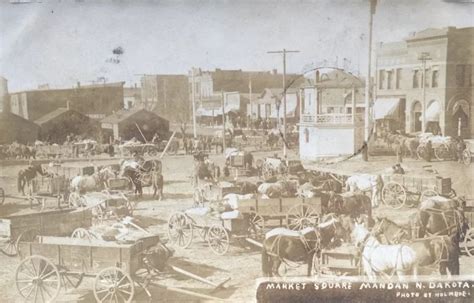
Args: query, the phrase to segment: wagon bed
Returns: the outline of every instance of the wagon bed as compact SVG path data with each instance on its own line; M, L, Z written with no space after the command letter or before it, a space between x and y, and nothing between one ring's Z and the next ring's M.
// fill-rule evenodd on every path
M90 209L76 210L68 207L68 209L54 210L18 215L13 215L0 219L0 239L4 240L4 246L1 250L5 255L14 256L20 252L18 245L20 242L32 240L37 235L60 236L70 236L75 229L81 227L88 227L92 226L92 212Z

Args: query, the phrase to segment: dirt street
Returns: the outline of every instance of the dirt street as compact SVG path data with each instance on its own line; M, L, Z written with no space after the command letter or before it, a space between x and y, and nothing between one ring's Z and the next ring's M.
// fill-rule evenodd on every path
M218 283L230 277L227 289L215 292L211 295L234 302L250 302L255 300L255 279L261 277L261 258L259 250L251 247L243 247L236 241L225 256L216 256L199 236L195 234L194 241L188 249L182 249L169 245L176 250L174 256L169 262ZM163 201L155 201L145 198L138 203L135 214L143 226L167 239L167 219L174 211L183 210L192 206L192 197L193 189L191 183L193 160L191 156L174 156L163 159L163 173L165 180ZM472 175L472 166L468 167L452 162L438 163L434 162L430 164L437 169L443 177L453 177L453 186L459 194L473 196ZM21 302L18 298L14 278L15 269L20 260L16 258L9 258L0 253L0 288L2 292L0 302ZM349 170L368 173L387 168L393 163L392 157L384 157L365 163L357 159L333 165L325 168ZM211 287L174 273L164 273L158 283L168 286L184 288L206 294L211 294ZM66 294L62 294L59 301L68 302L94 302L92 291L92 279L85 278L83 283L78 289ZM21 166L5 166L0 168L0 185L4 187L7 194L16 195L16 175ZM189 295L180 295L158 288L152 288L153 301L168 302L192 302L197 300ZM0 218L16 211L28 212L28 206L24 201L8 198L0 209ZM461 274L474 274L474 260L463 256L461 260ZM381 207L374 212L377 215L403 215L404 211L397 211ZM408 161L403 164L409 170L418 170L424 163L416 161ZM288 268L287 276L304 275L305 270L304 266L299 268ZM147 296L143 292L136 297L136 302L147 302ZM213 160L222 167L223 156L212 156ZM254 153L255 158L260 158L269 154L268 153ZM56 202L50 201L47 207L54 207ZM101 161L101 165L118 161ZM297 156L291 154L291 159ZM149 189L145 189L145 195Z

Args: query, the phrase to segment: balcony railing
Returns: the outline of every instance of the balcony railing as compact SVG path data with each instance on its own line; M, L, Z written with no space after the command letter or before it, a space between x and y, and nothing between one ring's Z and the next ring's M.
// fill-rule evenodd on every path
M301 120L301 122L305 123L326 124L352 124L352 114L321 114L315 115L303 114ZM355 117L355 124L363 122L363 115L361 114L356 114Z

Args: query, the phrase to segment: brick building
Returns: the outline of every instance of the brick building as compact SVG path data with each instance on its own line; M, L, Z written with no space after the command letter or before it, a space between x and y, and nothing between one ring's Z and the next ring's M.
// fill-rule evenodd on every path
M155 75L145 75L141 77L141 98L140 107L153 112L171 121L185 121L190 117L188 98L188 80L186 75L159 74Z
M69 107L94 119L101 119L115 111L122 109L124 100L123 89L124 82L119 82L115 83L107 83L81 86L79 82L75 88L61 89L40 89L11 93L10 98L8 103L9 111L26 119L34 121L60 107Z
M465 139L474 136L474 125L473 121L474 109L472 105L473 85L474 42L472 38L474 34L474 27L464 28L447 27L440 29L428 29L412 34L403 41L380 44L377 50L376 64L377 68L376 100L374 106L375 120L390 120L390 128L411 133L425 131L451 136L456 136L460 133Z

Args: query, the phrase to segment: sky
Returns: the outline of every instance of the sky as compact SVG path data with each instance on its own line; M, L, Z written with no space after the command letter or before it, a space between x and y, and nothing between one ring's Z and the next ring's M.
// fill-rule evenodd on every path
M51 88L72 87L79 81L83 84L89 84L103 76L107 82L126 81L127 86L139 83L140 74L185 74L193 67L199 67L205 70L224 69L263 70L282 69L282 56L266 52L286 48L300 51L287 57L287 72L300 73L310 66L316 66L324 60L343 66L344 57L348 59L346 67L356 73L367 74L369 0L283 0L159 1L87 1L45 1L31 0L29 4L11 4L5 0L0 0L0 75L7 78L10 92L32 89L47 83ZM474 3L458 3L439 0L379 0L374 18L373 43L399 41L411 33L432 27L439 28L448 26L463 27L474 26ZM120 46L124 54L117 55L112 52Z

